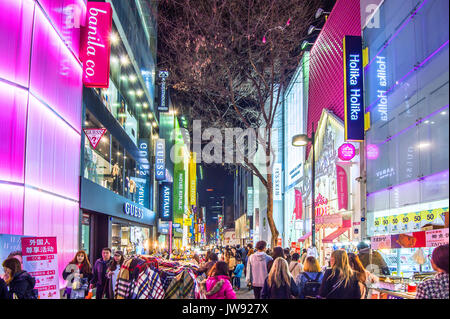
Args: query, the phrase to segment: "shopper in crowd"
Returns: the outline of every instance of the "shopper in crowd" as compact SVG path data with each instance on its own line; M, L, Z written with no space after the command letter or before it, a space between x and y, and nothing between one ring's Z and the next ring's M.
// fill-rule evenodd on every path
M9 254L7 258L17 258L15 259L19 260L20 264L21 264L21 268L24 269L23 266L23 262L22 251L18 250L19 251L14 251Z
M359 281L360 288L361 292L361 299L367 299L370 285L379 281L378 277L365 269L357 255L353 253L348 253L349 262L350 266L355 273Z
M355 275L350 266L347 254L345 250L336 250L332 252L330 260L331 269L327 269L324 275L319 292L320 298L333 299L361 299L361 293L358 279Z
M301 258L300 260L301 264L304 264L305 261L307 256L307 251L308 250L304 249L303 248Z
M227 263L229 271L229 277L231 278L233 272L236 266L236 262L235 251L237 251L233 248L228 247L225 252L225 262Z
M113 259L106 273L107 281L106 287L107 287L108 291L106 294L110 300L115 298L115 289L117 281L117 280L120 270L121 267L124 262L124 255L122 251L118 250L114 253Z
M91 284L90 288L96 288L96 299L102 299L104 293L107 293L106 285L107 281L106 273L112 261L111 256L111 248L103 248L102 253L102 258L97 259L94 265L93 272L93 279L91 280ZM108 294L106 297L109 298Z
M64 280L67 280L67 285L63 296L67 296L67 299L70 299L71 292L73 287L72 286L77 276L81 281L90 282L93 276L92 273L92 269L87 255L85 251L81 250L76 253L74 257L69 263L64 270L62 276Z
M252 255L254 252L253 245L250 243L249 243L246 248L246 254L245 252L243 263L244 261L244 274L246 275L248 259L250 255Z
M226 262L222 261L217 261L211 269L208 274L208 278L205 284L205 294L207 299L236 299L236 296L231 284L230 277L228 276L229 272L228 266Z
M197 274L200 275L204 274L206 275L209 271L219 259L218 258L217 254L213 252L210 252L208 255L207 262L202 265L201 265L197 271Z
M266 279L268 274L267 269L267 263L273 259L264 252L266 248L266 241L258 241L255 247L257 251L250 256L248 260L247 266L246 281L251 284L253 288L254 294L255 299L260 299L261 291L264 286L265 279Z
M277 257L274 261L268 276L265 281L261 294L261 299L290 299L298 295L298 288L293 277L292 276L289 271L287 261L282 257Z
M432 267L437 273L433 278L426 280L419 284L417 288L416 299L449 299L449 244L445 244L447 245L442 245L435 248L432 253L430 262L431 262Z
M0 277L0 300L7 299L11 299L11 297L8 290L8 287L5 281Z
M268 262L267 266L268 270L268 274L271 270L272 265L275 259L279 257L284 258L285 258L284 251L282 247L277 246L277 247L274 248L271 256L272 258L272 260Z
M235 250L235 256L236 260L238 259L242 259L242 251L240 245L238 245L240 244L236 245Z
M5 273L4 280L8 287L9 293L9 299L38 299L38 291L34 287L36 282L34 277L32 277L29 273L22 269L21 263L18 259L13 257L5 260L2 265Z
M288 263L288 265L289 265L292 259L291 253L289 248L286 248L283 250L285 258Z
M237 259L237 264L235 269L233 273L233 286L238 290L240 290L240 284L242 275L244 268L244 266L241 259Z
M300 299L311 298L316 298L319 293L320 288L323 277L323 274L320 270L320 266L318 260L312 256L307 257L303 266L303 272L295 278L296 283L299 288L299 293L298 295Z
M370 246L363 242L360 242L357 246L358 252L358 256L365 269L370 268L372 272L376 275L390 275L390 271L388 266L381 254L376 250L371 251Z
M297 278L299 274L303 271L303 267L301 263L299 263L299 260L300 256L298 253L294 253L291 258L291 260L289 264L289 270L293 277L293 278Z

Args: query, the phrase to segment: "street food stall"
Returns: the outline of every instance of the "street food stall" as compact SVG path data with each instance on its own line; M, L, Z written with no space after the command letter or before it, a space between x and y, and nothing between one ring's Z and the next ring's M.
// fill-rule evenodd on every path
M449 228L439 228L423 231L390 235L376 236L371 238L371 254L375 253L380 254L388 269L381 269L382 265L376 263L371 260L365 267L370 271L378 275L380 279L379 283L373 284L370 288L370 295L372 299L414 299L418 284L427 279L434 276L435 273L431 265L430 258L434 248L449 243Z

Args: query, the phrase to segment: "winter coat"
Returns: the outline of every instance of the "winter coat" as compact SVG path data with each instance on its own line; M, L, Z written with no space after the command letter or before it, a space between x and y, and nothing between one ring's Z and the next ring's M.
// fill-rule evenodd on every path
M234 275L238 278L242 277L242 274L244 269L244 265L241 263L237 265L234 271Z
M246 280L251 283L253 287L263 287L265 280L268 276L267 265L268 262L274 259L268 255L264 252L260 252L258 251L250 256L247 263Z
M207 291L206 295L207 299L236 299L236 295L232 287L229 277L221 275L218 276L210 277L206 280L206 291Z
M335 276L331 277L332 269L327 269L325 272L319 292L320 296L327 299L361 299L361 292L358 279L355 274L352 276L345 287L343 282L340 286L336 285L340 282L339 275L339 270L337 270ZM338 287L335 290L334 287Z
M291 261L289 265L289 270L293 278L297 278L297 277L303 270L303 266L297 261Z
M6 283L1 277L0 280L0 300L3 299L11 299L11 296L8 290L8 288Z
M274 282L270 287L268 283L268 278L265 279L263 290L262 288L261 297L263 299L291 299L292 296L296 297L298 294L298 288L293 278L291 276L291 280L290 287L286 284L279 287L278 288Z
M9 290L11 297L14 293L18 299L33 299L34 291L33 293L34 287L36 282L34 277L32 277L27 271L22 271L16 274L15 274L12 280L9 284Z
M304 272L297 276L295 280L297 285L299 289L299 293L298 295L299 299L303 299L305 298L304 293L304 288L307 281L308 283L308 278L304 275L306 274L311 280L315 280L318 274L320 274L318 278L318 282L321 283L323 279L323 274L322 272L316 273L318 272Z
M112 261L112 257L111 259L105 262L102 258L100 258L96 260L96 261L93 268L93 276L91 282L91 284L93 284L97 286L104 286L106 282L106 273Z

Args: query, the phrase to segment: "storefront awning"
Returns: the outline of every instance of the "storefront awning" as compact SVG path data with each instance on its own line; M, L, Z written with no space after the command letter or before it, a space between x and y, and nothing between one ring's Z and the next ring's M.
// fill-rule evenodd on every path
M307 233L303 236L298 239L298 242L304 242L307 238L311 236L312 232L309 232Z
M339 227L338 229L329 235L327 236L323 239L323 243L330 243L335 239L350 229L350 227Z

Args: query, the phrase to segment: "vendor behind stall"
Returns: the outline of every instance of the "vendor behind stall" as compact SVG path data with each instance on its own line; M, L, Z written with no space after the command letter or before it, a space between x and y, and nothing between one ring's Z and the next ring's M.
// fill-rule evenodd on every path
M358 252L358 256L360 260L364 267L372 272L377 275L390 275L390 271L388 266L381 254L377 250L372 250L372 256L370 256L370 249L368 245L364 242L360 242L357 246Z

